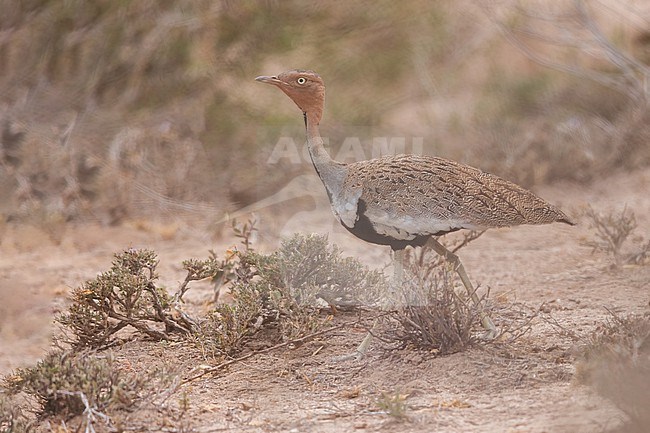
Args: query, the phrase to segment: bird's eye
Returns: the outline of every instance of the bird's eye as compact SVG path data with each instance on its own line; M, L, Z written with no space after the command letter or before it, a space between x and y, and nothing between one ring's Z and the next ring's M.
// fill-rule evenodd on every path
M297 80L297 83L301 85L305 84L307 80L303 77L299 77Z

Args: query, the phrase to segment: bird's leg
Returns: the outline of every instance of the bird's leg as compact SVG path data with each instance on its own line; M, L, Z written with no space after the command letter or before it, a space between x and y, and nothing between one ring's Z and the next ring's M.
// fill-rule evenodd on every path
M399 250L394 250L393 261L393 268L394 266L393 276L389 284L389 289L386 298L381 301L381 308L385 310L393 307L398 299L398 296L403 285L405 249L401 249ZM363 340L357 348L352 354L338 358L338 360L345 360L353 358L359 360L364 357L372 341L373 337L372 333L376 326L376 321L372 326L371 330L367 333Z
M475 305L479 308L481 321L483 327L487 332L485 337L491 339L496 337L498 333L497 329L491 319L481 308L479 299L471 283L463 265L458 256L450 251L435 239L433 237L429 239L427 244L438 254L445 258L445 260L452 264L453 268L457 273Z
M389 289L390 299L386 299L382 306L387 309L394 305L398 298L399 294L404 282L404 269L405 249L397 249L399 250L394 250L393 261L394 270L392 279L389 285Z

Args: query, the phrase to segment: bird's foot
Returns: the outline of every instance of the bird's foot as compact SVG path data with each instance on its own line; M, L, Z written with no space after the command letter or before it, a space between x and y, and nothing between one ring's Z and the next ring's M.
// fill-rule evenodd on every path
M334 362L339 362L351 360L359 361L365 357L366 353L371 342L373 338L372 333L368 332L364 339L354 352L346 355L339 356L334 358Z
M487 314L483 313L481 320L481 324L485 330L480 339L486 341L493 340L498 337L499 333L497 328L491 319Z
M332 361L336 363L348 361L352 360L357 361L359 361L365 357L365 354L361 352L358 349L353 352L348 354L339 356L332 358Z
M494 328L488 329L478 338L483 341L490 341L494 340L499 336L499 332L497 328L493 327Z

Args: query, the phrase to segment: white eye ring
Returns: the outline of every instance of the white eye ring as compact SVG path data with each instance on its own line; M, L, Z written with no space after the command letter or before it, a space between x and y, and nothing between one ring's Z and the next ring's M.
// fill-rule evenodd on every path
M297 80L297 83L301 85L305 84L307 80L303 77L299 77Z

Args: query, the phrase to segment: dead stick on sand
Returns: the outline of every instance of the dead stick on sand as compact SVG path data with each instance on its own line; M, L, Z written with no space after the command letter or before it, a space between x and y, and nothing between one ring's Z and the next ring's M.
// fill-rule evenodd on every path
M336 331L349 326L353 326L370 319L361 318L354 321L344 323L327 329L312 333L300 338L284 342L271 347L255 351L243 356L223 362L215 366L206 369L201 372L182 381L180 385L184 385L209 374L214 373L228 366L245 360L257 355L270 352L292 344L300 344L316 337ZM376 317L377 318L388 314L388 312L384 312Z

